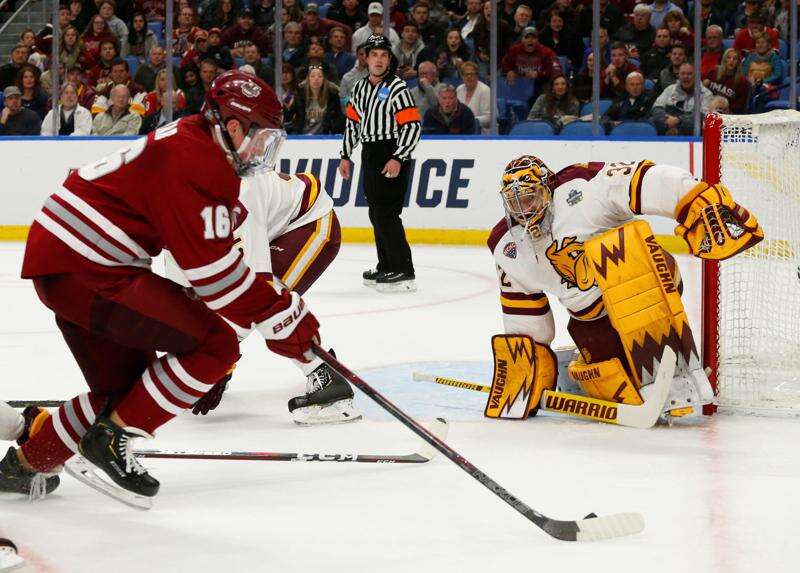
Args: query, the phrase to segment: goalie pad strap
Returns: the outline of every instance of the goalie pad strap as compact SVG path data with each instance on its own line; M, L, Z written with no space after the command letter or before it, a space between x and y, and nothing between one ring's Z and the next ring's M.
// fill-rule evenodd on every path
M679 292L663 251L656 241L649 224L642 220L636 220L591 239L585 243L585 250L604 300L610 322L618 332L634 381L639 388L652 382L665 346L670 346L682 360L683 364L699 364L696 348Z
M491 418L524 419L537 413L543 390L555 388L558 368L556 356L549 346L535 342L529 335L496 335L491 338L494 358L494 373L490 392L485 409L485 416Z

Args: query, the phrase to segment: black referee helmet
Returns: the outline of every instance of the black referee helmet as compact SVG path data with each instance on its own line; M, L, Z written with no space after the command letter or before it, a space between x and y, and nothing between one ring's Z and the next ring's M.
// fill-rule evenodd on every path
M364 49L366 55L368 56L371 50L376 49L386 50L390 57L390 64L387 73L390 74L395 74L398 64L397 59L393 52L391 43L389 39L381 35L377 35L373 34L359 47Z

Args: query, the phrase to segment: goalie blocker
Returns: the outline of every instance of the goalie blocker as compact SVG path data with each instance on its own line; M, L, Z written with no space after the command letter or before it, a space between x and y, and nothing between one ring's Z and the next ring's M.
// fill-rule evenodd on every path
M650 399L665 348L671 348L677 355L677 366L664 409L664 417L679 417L700 413L702 404L709 403L714 399L709 383L702 369L675 278L667 263L665 255L646 221L636 220L585 242L586 266L601 291L608 318L621 341L625 355L593 363L590 356L582 355L571 363L568 370L570 378L577 383L589 398L581 404L594 412L591 418L602 417L601 409L615 403L637 406ZM556 359L549 346L535 342L529 336L499 335L493 337L494 375L485 415L494 418L524 419L537 413L543 394L555 390L557 374ZM551 399L553 407L559 401ZM664 398L652 396L656 401Z

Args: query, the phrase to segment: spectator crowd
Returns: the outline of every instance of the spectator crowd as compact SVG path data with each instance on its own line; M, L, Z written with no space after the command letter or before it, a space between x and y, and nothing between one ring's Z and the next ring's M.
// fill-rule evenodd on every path
M169 83L172 87L172 118L198 112L211 81L224 70L239 67L274 86L283 104L287 131L296 134L339 134L344 128L343 108L355 83L367 75L364 52L358 47L372 34L385 35L393 45L397 74L407 82L422 115L424 134L487 134L491 128L490 23L492 10L498 10L498 116L503 130L524 119L547 122L556 134L571 122L590 119L595 58L599 58L602 124L608 132L625 122L650 122L662 136L692 134L695 105L704 112L755 113L774 105L788 77L789 0L694 0L658 0L642 4L631 0L600 0L599 54L595 54L588 41L593 28L591 0L392 0L388 29L384 29L384 6L368 0L335 0L327 4L284 0L277 28L274 0L176 0L172 38L163 38L166 0L72 0L60 6L58 46L53 47L53 26L23 32L7 63L0 67L0 135L131 135L147 133L168 122ZM276 28L282 35L282 75L276 84L273 47ZM700 71L692 65L696 34L701 36ZM49 67L53 49L58 49L58 75ZM53 77L60 83L56 105L52 102ZM701 29L693 29L694 11L700 8ZM167 82L167 59L174 61L172 82ZM695 93L696 73L702 78L701 93Z

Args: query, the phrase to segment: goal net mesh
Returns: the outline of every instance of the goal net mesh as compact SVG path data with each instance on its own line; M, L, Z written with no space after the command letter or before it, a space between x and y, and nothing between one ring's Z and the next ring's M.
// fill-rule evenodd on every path
M719 263L718 298L718 397L720 406L753 411L786 411L800 414L800 113L788 110L748 116L722 116L719 163L720 181L730 189L734 199L755 214L764 229L765 239L749 251Z

